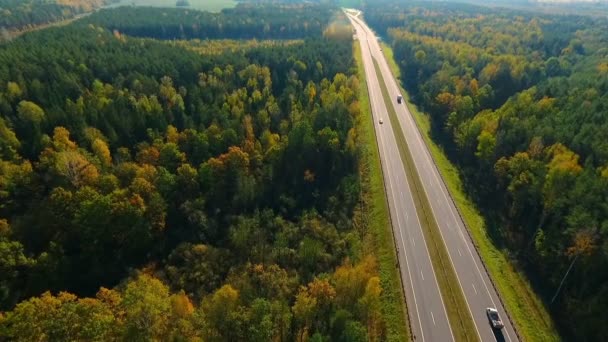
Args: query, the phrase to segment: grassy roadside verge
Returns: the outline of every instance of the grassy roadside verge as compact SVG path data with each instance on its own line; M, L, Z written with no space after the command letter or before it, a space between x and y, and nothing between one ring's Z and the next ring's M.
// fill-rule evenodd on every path
M465 192L457 169L447 158L440 147L430 139L430 122L428 116L420 113L415 105L411 103L408 93L401 87L402 93L411 112L434 159L451 195L455 202L472 236L483 261L487 268L493 281L497 288L509 313L517 326L519 332L525 340L534 341L559 341L560 339L555 326L543 303L532 289L529 283L521 273L514 269L505 254L493 244L486 232L486 223L474 204L470 201ZM382 47L392 73L400 80L400 71L395 62L392 49L388 45L383 43Z
M471 341L478 340L478 334L469 311L464 309L468 307L442 238L428 199L422 187L422 183L414 165L414 162L402 131L387 88L376 60L374 58L374 64L380 85L400 154L404 164L408 181L410 185L416 208L427 244L428 249L450 323L456 341Z
M379 153L377 146L373 121L369 99L360 46L355 41L354 50L360 84L359 89L359 97L361 112L356 124L361 151L361 164L360 168L363 194L363 205L367 214L366 220L368 235L365 239L366 250L374 254L378 260L380 278L383 291L381 295L381 310L386 323L387 341L402 341L411 340L405 302L399 269L395 267L397 259L390 220L387 198L385 192Z

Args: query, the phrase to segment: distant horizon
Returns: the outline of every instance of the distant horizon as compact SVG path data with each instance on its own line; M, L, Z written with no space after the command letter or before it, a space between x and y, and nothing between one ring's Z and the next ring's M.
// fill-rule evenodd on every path
M608 0L530 0L530 2L534 2L551 3L576 3L580 2L589 3L597 3L608 4Z

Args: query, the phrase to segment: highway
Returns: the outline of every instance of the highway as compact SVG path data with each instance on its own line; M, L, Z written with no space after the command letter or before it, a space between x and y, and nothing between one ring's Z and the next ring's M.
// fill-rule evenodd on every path
M376 38L367 34L363 27L356 22L352 21L357 30L359 39L362 49L362 54L375 128L387 193L390 214L395 238L398 249L398 260L412 327L412 334L416 337L416 341L455 341L452 332L428 251L422 229L407 179L404 167L393 132L374 67L369 43ZM383 124L379 123L382 118Z
M404 100L402 104L397 104L396 97L401 91L380 48L375 34L358 15L353 15L351 11L348 16L356 30L362 49L365 71L382 163L394 232L399 248L399 258L405 293L413 332L417 340L448 341L453 339L434 275L426 246L421 247L425 242L415 211L410 191L383 100L372 58L377 61L397 115L399 127L403 132L448 253L469 308L459 308L470 312L475 324L476 332L480 341L517 341L518 337L486 272L463 222L433 161L430 153ZM485 311L488 306L497 309L505 325L503 330L493 330L489 324ZM379 117L385 117L382 125L377 124Z

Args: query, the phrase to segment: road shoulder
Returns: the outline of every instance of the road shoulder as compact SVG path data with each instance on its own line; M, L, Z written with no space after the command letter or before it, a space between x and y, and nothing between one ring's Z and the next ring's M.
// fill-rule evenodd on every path
M355 41L353 50L357 64L358 78L360 82L359 97L361 112L356 123L361 154L360 159L360 173L363 193L362 198L369 237L365 239L366 248L373 251L378 261L380 278L383 290L381 297L382 312L386 323L387 341L398 341L411 340L407 310L399 269L395 266L397 262L397 258L390 220L387 198L384 186L382 171L367 87L359 42Z
M430 123L427 116L419 112L417 108L411 101L408 94L399 82L399 86L409 109L441 175L460 215L463 220L491 280L497 291L506 310L512 319L512 324L523 340L538 341L560 341L559 336L546 308L523 275L515 269L505 254L492 243L486 231L486 222L464 191L457 168L451 163L438 145L433 142L430 136ZM390 46L382 43L383 53L395 78L400 81L400 72L395 62Z

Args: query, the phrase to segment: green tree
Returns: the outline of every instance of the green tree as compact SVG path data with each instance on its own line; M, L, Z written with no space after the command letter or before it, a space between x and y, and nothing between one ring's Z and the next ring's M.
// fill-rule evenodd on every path
M4 119L0 117L0 157L4 160L14 160L18 155L18 151L22 145L11 128L7 126L7 125Z
M145 341L153 339L160 340L164 338L166 333L169 322L171 310L171 303L168 288L157 279L141 273L134 281L128 283L124 292L121 307L124 311L125 315L125 338L134 341Z
M209 341L234 340L246 339L246 333L243 329L243 318L239 301L239 293L229 285L225 285L204 300L202 306L206 316L205 337Z

